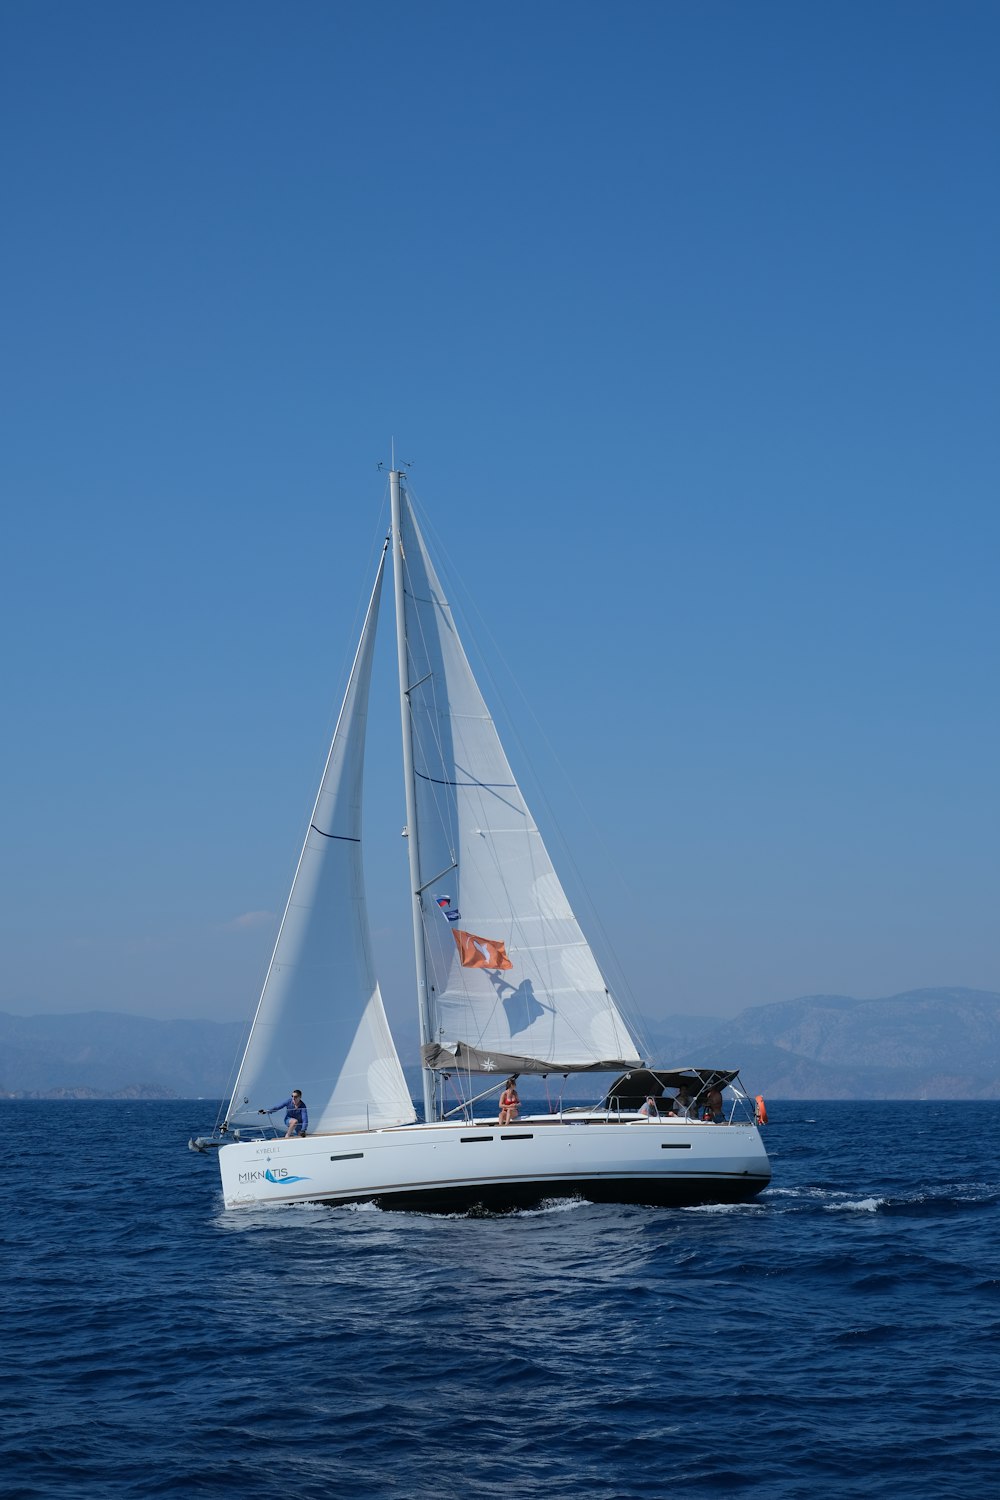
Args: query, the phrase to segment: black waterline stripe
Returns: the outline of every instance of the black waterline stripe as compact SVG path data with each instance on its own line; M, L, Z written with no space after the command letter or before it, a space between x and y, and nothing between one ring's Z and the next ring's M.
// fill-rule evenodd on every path
M287 1198L317 1201L322 1196L336 1195L342 1198L369 1198L395 1192L413 1193L451 1187L462 1188L483 1188L495 1186L531 1186L538 1182L564 1182L581 1183L611 1180L626 1182L665 1181L672 1183L713 1186L718 1182L760 1183L765 1188L771 1180L752 1173L715 1173L705 1177L693 1172L655 1174L652 1178L643 1173L593 1172L566 1174L559 1173L534 1174L530 1177L498 1176L487 1179L445 1179L414 1184L398 1183L356 1190L346 1193L334 1189L287 1194Z

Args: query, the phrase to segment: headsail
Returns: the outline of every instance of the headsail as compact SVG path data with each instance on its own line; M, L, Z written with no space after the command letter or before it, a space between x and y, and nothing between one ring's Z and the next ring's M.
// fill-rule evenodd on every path
M569 905L538 830L516 782L458 636L450 609L405 494L402 509L405 635L416 804L419 883L431 1034L422 1051L426 1067L466 1067L476 1071L573 1071L626 1068L639 1063L638 1050Z
M228 1114L229 1125L260 1124L258 1112L286 1098L293 1086L303 1089L311 1130L355 1129L413 1122L415 1115L389 1028L374 971L364 888L361 843L363 757L374 644L385 556L383 552L361 637L321 784Z

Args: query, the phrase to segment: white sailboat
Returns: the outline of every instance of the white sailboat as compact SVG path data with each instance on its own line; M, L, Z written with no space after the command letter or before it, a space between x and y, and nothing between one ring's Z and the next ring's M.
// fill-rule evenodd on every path
M454 619L415 519L401 471L389 475L392 518L336 730L250 1035L221 1132L220 1166L226 1207L305 1201L423 1209L509 1208L568 1193L606 1201L676 1204L748 1200L768 1183L771 1169L753 1117L735 1120L736 1105L745 1098L732 1071L697 1069L650 1073L581 930L508 762L456 631ZM392 552L417 1000L420 1023L424 1119L418 1122L388 1024L374 968L362 866L363 757L375 634L386 558ZM599 1106L497 1122L496 1107L483 1103L507 1075L566 1075L607 1070L624 1075ZM683 1081L696 1093L728 1085L733 1108L722 1124L638 1110L646 1095ZM287 1139L260 1126L293 1085L301 1089L309 1116L306 1135ZM462 1097L450 1110L444 1099L445 1082Z

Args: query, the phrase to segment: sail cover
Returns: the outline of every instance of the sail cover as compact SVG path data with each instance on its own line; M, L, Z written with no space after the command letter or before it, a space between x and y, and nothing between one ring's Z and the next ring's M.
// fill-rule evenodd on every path
M419 880L431 1034L423 1049L424 1066L490 1071L548 1072L627 1068L639 1063L638 1051L570 907L540 835L515 780L456 631L451 612L405 494L401 498L407 676L414 769Z
M415 1116L375 979L363 879L361 829L363 757L373 651L385 556L384 551L325 770L228 1114L229 1125L261 1124L258 1109L270 1110L300 1088L309 1111L309 1131L368 1128L412 1122Z

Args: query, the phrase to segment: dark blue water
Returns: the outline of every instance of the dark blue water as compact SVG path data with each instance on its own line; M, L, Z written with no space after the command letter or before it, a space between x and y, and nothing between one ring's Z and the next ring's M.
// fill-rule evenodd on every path
M0 1494L9 1496L231 1496L570 1497L611 1500L667 1495L794 1497L982 1496L998 1493L1000 1362L1000 1104L769 1104L774 1185L752 1206L674 1210L568 1204L503 1218L451 1218L307 1207L223 1211L215 1157L189 1153L186 1139L214 1123L215 1107L198 1103L0 1104L6 1148L0 1336Z

